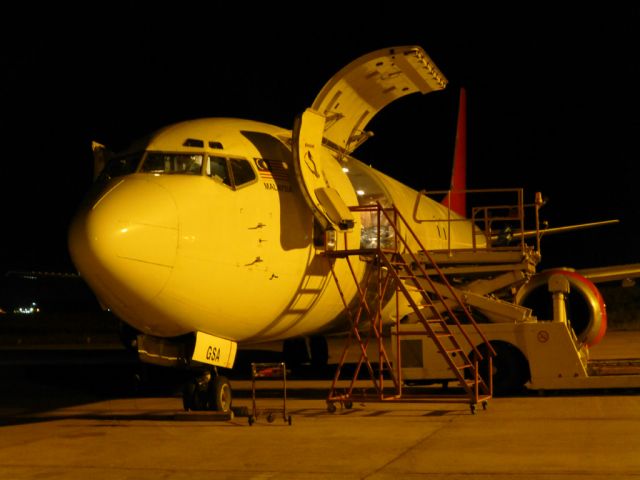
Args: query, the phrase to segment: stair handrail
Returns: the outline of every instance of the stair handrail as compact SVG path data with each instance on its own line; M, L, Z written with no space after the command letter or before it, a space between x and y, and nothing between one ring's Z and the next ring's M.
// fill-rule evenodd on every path
M490 355L495 356L496 352L459 296L449 282L444 273L438 266L420 240L415 232L411 228L406 220L395 205L388 208L383 207L380 202L376 202L377 208L386 218L393 227L396 233L395 237L396 245L396 253L400 254L397 243L398 237L416 265L435 293L439 300L444 306L450 316L477 356L480 361L483 357L479 350L475 347L474 343L465 331L454 312L450 308L438 289L434 284L413 251L409 246L406 240L400 233L396 221L387 214L387 210L392 210L396 216L400 219L419 247L422 254L426 256L429 262L457 303L462 309L466 317L480 336L487 347Z

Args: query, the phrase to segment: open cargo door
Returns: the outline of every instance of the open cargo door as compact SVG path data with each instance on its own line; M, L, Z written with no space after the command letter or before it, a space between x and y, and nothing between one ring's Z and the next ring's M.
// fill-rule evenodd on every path
M394 100L416 92L424 94L444 89L447 84L447 80L423 49L417 46L401 46L378 50L363 56L350 63L331 78L317 96L312 105L313 109L325 117L324 137L328 144L339 151L343 155L351 153L371 135L365 131L366 126L377 113Z
M295 119L293 131L292 146L295 172L305 199L324 229L347 230L354 226L354 218L337 190L328 186L325 162L336 162L334 155L321 155L323 145L336 152L338 162L346 155L350 154L371 135L363 130L376 113L395 100L412 93L426 93L444 89L447 83L446 79L421 47L415 46L401 46L374 51L350 63L331 78L315 99L312 106Z
M336 162L332 156L321 156L322 143L325 121L325 117L308 108L303 114L296 118L293 131L293 158L294 169L303 194L306 200L323 229L346 230L351 229L354 224L353 216L337 190L328 186L324 172L324 161Z

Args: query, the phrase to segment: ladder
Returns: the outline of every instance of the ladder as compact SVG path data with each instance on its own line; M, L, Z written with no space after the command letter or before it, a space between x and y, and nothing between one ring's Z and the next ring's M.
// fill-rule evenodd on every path
M394 233L395 243L393 248L382 248L379 237L376 248L356 249L344 249L324 252L329 261L331 272L350 320L351 328L337 368L327 401L329 412L335 411L337 402L349 409L354 400L368 400L366 393L358 395L356 386L361 370L365 366L372 381L376 399L382 401L426 401L435 399L468 402L473 414L480 403L485 409L493 390L490 373L484 379L480 372L480 364L487 366L487 372L492 372L492 358L495 352L455 289L401 214L395 206L386 208L377 204L351 208L355 211L375 213L379 226L384 218ZM406 395L403 391L400 344L400 335L425 335L433 341L452 373L462 393L443 395L424 394ZM395 358L393 362L384 347L382 311L392 294L396 296L396 308L400 299L408 302L417 319L416 330L399 330L400 319L397 313L394 326L397 342ZM357 286L358 300L356 307L349 305L333 266L336 258L345 258ZM354 344L358 345L360 355L348 387L342 392L337 388L349 349ZM363 282L358 281L351 260L353 256L365 257L370 264ZM378 370L374 369L368 352L369 342L375 342ZM463 325L483 340L482 352L474 343ZM407 237L420 248L416 251L411 250ZM384 388L386 379L392 383L391 392ZM401 229L406 238L400 234Z

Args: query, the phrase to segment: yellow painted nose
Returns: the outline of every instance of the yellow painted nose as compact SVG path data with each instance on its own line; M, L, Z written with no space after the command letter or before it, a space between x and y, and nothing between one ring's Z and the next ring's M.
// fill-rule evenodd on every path
M76 215L69 232L69 248L73 262L87 282L92 286L101 300L109 306L126 305L131 302L148 300L158 295L168 280L176 257L178 237L178 217L175 203L168 190L146 179L127 178L112 186L93 203Z

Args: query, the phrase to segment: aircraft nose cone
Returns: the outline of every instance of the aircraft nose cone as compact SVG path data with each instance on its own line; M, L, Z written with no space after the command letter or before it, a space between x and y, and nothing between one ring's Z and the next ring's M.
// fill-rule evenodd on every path
M164 188L148 180L128 178L122 180L100 196L95 202L76 215L69 232L69 248L74 264L102 301L112 308L131 303L132 298L143 300L151 299L160 293L168 279L175 260L178 238L178 219L176 205L170 193Z

